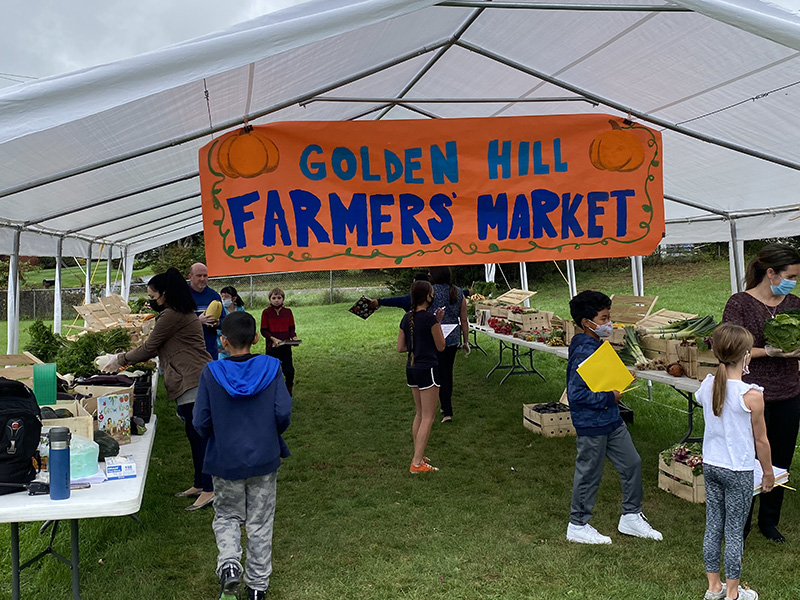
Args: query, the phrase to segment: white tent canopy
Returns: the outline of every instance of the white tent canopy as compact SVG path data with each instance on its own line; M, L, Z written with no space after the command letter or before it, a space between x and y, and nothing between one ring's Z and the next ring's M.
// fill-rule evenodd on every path
M15 86L0 91L0 255L56 255L128 257L202 230L197 151L214 136L244 123L263 124L275 121L434 118L602 112L626 116L663 131L667 243L742 240L795 234L800 180L800 13L763 0L634 0L562 0L557 4L536 0L313 0L219 32L126 60Z

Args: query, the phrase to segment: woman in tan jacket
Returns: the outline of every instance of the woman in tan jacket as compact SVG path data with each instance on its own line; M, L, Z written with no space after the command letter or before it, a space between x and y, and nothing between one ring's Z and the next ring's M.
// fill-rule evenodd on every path
M168 398L176 401L178 415L184 423L186 435L190 443L194 468L193 486L175 495L179 497L197 498L194 504L188 506L186 510L195 510L210 505L213 501L214 495L211 477L202 473L205 450L205 442L195 430L192 424L194 405L200 376L206 364L212 360L206 349L202 326L195 313L196 306L186 281L177 269L172 268L149 279L147 291L151 307L159 313L153 330L145 343L136 349L116 355L117 365L108 365L112 367L133 364L158 356L164 375L164 382Z

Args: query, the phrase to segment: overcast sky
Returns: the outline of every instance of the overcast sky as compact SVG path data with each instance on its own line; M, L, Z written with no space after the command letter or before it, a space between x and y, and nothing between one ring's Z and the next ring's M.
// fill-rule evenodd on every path
M3 26L0 30L0 88L37 78L64 73L133 56L226 28L230 25L299 3L305 0L191 0L35 0L24 2L2 2Z

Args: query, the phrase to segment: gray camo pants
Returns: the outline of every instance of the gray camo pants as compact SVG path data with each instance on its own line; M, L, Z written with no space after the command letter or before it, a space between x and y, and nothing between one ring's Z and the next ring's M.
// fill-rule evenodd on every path
M271 557L273 525L276 497L277 471L268 475L249 478L244 480L230 480L217 477L213 477L215 496L214 504L215 514L212 525L218 547L217 574L221 572L223 566L232 563L241 569L242 565L241 527L244 523L247 536L247 553L244 571L244 582L253 590L267 591L272 568Z
M743 530L752 503L754 482L753 471L735 471L711 465L705 464L703 468L706 494L706 525L703 543L703 553L706 572L720 573L721 548L724 534L725 547L724 554L725 576L729 579L740 579L744 543Z

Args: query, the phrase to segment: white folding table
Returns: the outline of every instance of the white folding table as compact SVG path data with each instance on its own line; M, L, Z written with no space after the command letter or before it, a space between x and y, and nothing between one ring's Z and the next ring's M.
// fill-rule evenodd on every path
M32 496L22 492L0 496L0 523L11 523L12 587L12 600L20 600L20 572L46 555L51 554L71 567L73 600L80 600L79 561L79 536L78 525L79 519L101 517L134 515L141 507L157 420L154 414L147 425L147 432L141 436L133 436L131 443L120 446L120 454L133 456L136 463L137 474L135 478L109 481L94 485L87 489L72 490L70 499L54 501L47 495ZM20 566L19 537L19 522L54 521L50 546L43 552ZM71 557L69 561L53 550L51 546L59 520L69 520L71 528Z

